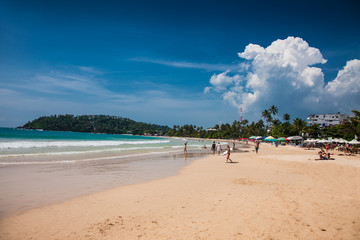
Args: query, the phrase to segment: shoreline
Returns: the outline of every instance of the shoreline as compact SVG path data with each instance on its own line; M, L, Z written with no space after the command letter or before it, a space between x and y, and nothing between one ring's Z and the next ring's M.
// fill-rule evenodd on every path
M151 180L165 177L175 175L185 166L195 160L209 154L204 151L193 149L184 160L182 151L176 150L164 152L152 152L136 154L109 156L103 154L98 156L91 156L91 159L66 160L58 161L49 158L36 160L37 162L32 161L29 164L20 162L20 164L15 163L7 165L0 165L0 219L16 214L20 214L28 210L44 207L48 205L59 203L98 192L104 191L121 186L145 182Z
M251 239L307 239L312 235L311 239L360 239L360 217L357 213L360 206L360 189L356 185L360 180L360 157L335 155L335 161L315 161L317 150L307 150L286 146L277 147L261 144L258 156L251 147L242 153L235 152L230 155L235 164L225 164L225 157L211 155L194 161L183 168L176 175L141 183L123 186L77 198L64 202L10 216L0 220L0 239L86 239Z

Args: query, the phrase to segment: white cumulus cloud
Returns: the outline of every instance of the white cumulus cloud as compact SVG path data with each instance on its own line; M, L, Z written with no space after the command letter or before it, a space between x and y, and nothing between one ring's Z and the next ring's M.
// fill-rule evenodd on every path
M229 70L226 71L217 75L215 74L214 73L210 79L210 83L214 86L216 90L222 90L226 89L229 85L238 83L240 80L240 76L238 75L230 76L227 74L231 71Z
M330 81L326 87L326 90L331 94L335 96L341 96L347 94L359 94L360 92L360 60L356 59L353 60L349 61L348 61L343 69L339 71L337 76L336 79L331 82Z
M222 93L223 100L236 107L242 106L244 112L258 117L264 109L268 108L272 105L276 105L281 111L289 113L294 117L299 113L326 112L349 111L359 106L360 86L360 60L355 59L347 62L343 70L339 71L338 76L332 81L326 84L324 80L324 75L321 68L312 66L316 64L325 64L327 61L322 55L319 49L312 47L304 40L298 37L289 37L283 40L279 39L265 47L255 44L248 44L243 52L238 53L238 56L243 59L246 68L239 68L235 75L228 71L216 75L215 73L210 79L211 87L206 88L206 91L215 90ZM349 97L357 101L357 103L349 104L347 102L346 108L339 108L342 100L350 101Z

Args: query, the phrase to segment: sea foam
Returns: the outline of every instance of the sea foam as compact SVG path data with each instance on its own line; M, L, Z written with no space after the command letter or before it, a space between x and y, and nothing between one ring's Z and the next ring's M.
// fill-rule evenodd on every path
M169 143L169 140L150 140L146 141L16 141L4 142L0 142L0 149L9 149L32 148L37 148L58 147L103 147L112 146L135 145L141 145L154 144Z

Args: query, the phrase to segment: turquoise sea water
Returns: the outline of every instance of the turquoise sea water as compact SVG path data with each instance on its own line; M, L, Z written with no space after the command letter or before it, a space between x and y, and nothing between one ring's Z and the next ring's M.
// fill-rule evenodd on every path
M72 198L97 192L123 185L137 183L160 178L176 174L178 171L193 160L211 154L209 149L211 142L195 140L139 136L83 133L46 131L5 128L0 128L0 218L10 214L67 200ZM184 156L183 149L185 142L188 142L188 154ZM207 145L208 149L201 149L203 145Z
M4 128L0 128L0 164L4 165L8 164L57 163L81 160L83 161L95 159L99 160L100 155L104 158L114 156L118 157L119 155L123 156L133 154L160 153L160 152L181 150L185 142L189 142L188 144L189 148L199 148L206 143L198 141L190 141L186 139L175 139L155 137L126 135L101 134L70 132L65 132Z
M148 139L146 140L154 139L154 137L139 136L129 135L102 134L87 133L75 132L53 131L45 131L37 129L37 130L26 129L6 128L0 128L0 138L7 139L29 139L27 140L36 139L43 139L54 140L58 139L67 140L95 140L93 141L102 140L122 140L126 139L130 140L143 139Z

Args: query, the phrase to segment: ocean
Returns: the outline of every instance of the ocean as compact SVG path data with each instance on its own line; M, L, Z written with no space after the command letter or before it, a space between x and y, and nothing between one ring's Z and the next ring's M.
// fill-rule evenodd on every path
M99 134L87 133L32 130L9 128L0 128L0 217L34 208L64 201L72 198L106 190L114 187L142 182L174 175L182 168L192 161L210 154L210 141L156 137L125 135ZM185 141L188 146L188 154L184 156L183 149ZM204 144L208 149L203 149Z

